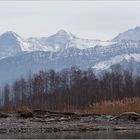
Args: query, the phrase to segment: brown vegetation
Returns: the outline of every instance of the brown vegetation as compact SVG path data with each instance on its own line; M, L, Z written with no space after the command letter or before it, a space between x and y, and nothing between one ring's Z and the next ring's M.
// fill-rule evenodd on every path
M21 115L19 116L26 118L34 116L33 115L32 111L28 108L29 107L24 106L17 112Z
M72 112L76 110L82 110L86 112L91 112L99 114L110 114L108 113L114 114L119 113L125 111L134 111L139 112L139 105L137 102L140 96L140 78L138 77L134 79L131 73L124 71L120 71L120 68L116 68L113 73L107 73L99 78L96 77L91 69L86 70L82 70L73 67L73 68L64 70L59 72L52 70L45 72L46 71L41 71L37 74L28 77L27 79L23 78L15 81L12 86L6 85L2 91L3 98L1 98L1 111L18 111L22 106L26 106L32 109L32 110L37 109L49 110L54 111L63 111L68 112L68 111Z
M97 103L93 105L95 106L92 106L85 108L81 110L73 110L74 112L88 114L97 114L104 115L102 114L107 115L117 115L124 112L135 112L140 113L140 97L133 97L129 98L126 98L121 100L115 101L102 101L101 103Z

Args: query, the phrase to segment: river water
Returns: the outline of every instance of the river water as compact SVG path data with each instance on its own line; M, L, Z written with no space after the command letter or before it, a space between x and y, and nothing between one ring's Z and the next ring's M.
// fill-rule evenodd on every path
M140 139L140 131L95 131L83 132L79 132L75 131L73 132L64 132L42 133L20 133L16 134L18 133L13 134L15 133L11 133L5 134L7 133L0 134L0 139L24 139L22 138L31 139L29 138L36 139Z

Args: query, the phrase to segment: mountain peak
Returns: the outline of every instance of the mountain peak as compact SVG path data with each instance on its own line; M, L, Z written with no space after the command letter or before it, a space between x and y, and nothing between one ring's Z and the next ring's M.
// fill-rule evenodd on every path
M5 54L1 56L5 57L6 55L6 57L10 54L11 56L22 51L26 51L30 49L28 49L28 44L23 40L25 39L22 39L19 35L12 31L8 31L4 33L0 36L0 49L1 53Z
M140 26L135 26L137 27L128 30L119 34L114 38L113 39L112 41L116 41L116 42L124 40L130 40L139 41L140 39Z
M136 30L140 30L140 26L136 26L135 29Z
M12 31L8 31L3 34L16 34L16 33Z
M61 34L59 35L68 34L68 32L62 29L59 30L59 32L58 30L56 34Z
M0 36L4 37L8 37L7 36L9 37L16 38L22 38L14 32L12 31L8 31L4 33Z
M71 39L76 38L76 36L72 34L72 33L67 31L63 29L60 29L57 33L56 31L56 35L61 36L65 36Z

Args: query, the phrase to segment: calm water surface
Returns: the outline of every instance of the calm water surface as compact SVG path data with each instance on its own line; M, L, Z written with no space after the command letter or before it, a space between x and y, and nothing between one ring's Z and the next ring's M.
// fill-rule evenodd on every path
M90 132L63 132L47 133L26 133L10 134L0 134L0 139L4 139L2 138L9 139L19 139L23 138L30 139L28 138L36 139L34 138L39 139L99 139L97 138L102 139L118 139L116 138L121 139L140 139L140 131L114 131L116 132L112 131L94 131Z

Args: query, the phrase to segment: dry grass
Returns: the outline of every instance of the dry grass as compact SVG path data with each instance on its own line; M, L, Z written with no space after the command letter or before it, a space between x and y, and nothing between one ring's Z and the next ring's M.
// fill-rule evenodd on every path
M97 103L89 107L78 109L77 109L74 107L64 108L60 110L54 110L52 111L67 112L74 112L80 114L93 114L110 115L115 115L119 114L123 112L135 112L140 113L140 97L134 97L130 98L126 98L121 100L115 101L104 101L100 103ZM14 112L9 112L12 113Z
M140 113L140 97L135 97L131 98L127 98L117 101L104 101L100 103L95 104L95 105L85 109L77 111L77 112L82 113L88 113L86 114L92 113L104 115L116 115L123 112L135 112Z
M104 101L100 103L97 103L89 107L84 108L80 109L77 109L74 107L65 108L61 110L58 111L62 112L74 112L78 114L92 114L109 115L115 115L125 112L135 112L140 113L140 97L132 97L130 98L126 98L121 100L115 101ZM59 110L55 110L57 111Z

